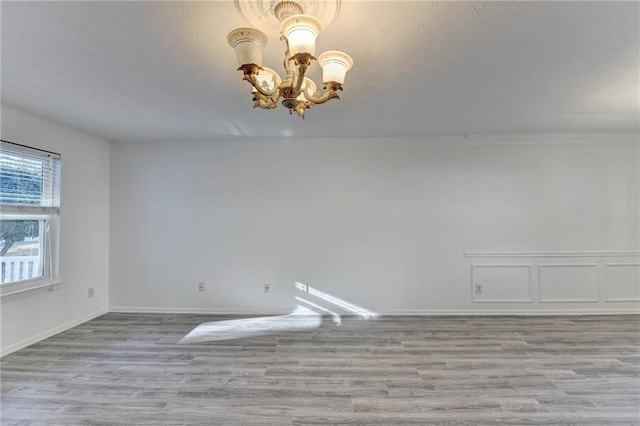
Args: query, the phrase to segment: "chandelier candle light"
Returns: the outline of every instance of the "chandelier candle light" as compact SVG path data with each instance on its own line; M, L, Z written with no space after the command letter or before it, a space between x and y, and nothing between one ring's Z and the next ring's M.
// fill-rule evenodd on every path
M321 30L320 22L312 16L303 14L303 9L298 3L291 1L281 1L274 7L274 13L280 22L281 39L285 41L286 47L284 62L285 74L284 80L273 70L262 66L262 47L266 44L267 38L261 31L251 28L239 28L230 32L227 37L229 44L235 49L239 70L243 71L244 77L253 87L254 108L272 109L277 106L277 101L282 97L282 105L288 109L291 115L294 111L303 118L306 109L313 105L322 104L333 98L339 98L337 91L342 90L346 73L353 65L353 59L342 51L328 51L320 54L317 60L323 71L323 93L318 92L315 83L304 74L315 58L315 41Z

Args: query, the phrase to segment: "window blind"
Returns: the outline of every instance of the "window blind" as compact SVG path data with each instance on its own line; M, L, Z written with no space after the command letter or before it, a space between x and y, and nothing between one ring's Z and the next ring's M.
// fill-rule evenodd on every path
M24 213L59 213L60 201L60 166L61 158L60 154L49 152L27 147L7 141L0 141L0 203L3 213L19 212Z

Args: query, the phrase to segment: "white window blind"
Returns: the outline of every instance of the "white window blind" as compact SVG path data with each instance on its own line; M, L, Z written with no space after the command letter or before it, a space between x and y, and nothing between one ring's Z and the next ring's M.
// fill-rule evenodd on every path
M58 269L58 241L59 230L61 158L59 154L28 147L6 141L0 141L0 299L4 301L19 296L46 289L53 290L55 284L59 284Z
M5 141L0 141L0 202L3 213L41 213L58 214L60 205L60 154L35 149Z

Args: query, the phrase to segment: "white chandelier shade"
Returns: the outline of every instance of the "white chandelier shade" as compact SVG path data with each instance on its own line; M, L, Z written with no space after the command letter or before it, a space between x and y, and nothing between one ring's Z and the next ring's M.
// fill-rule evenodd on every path
M267 39L266 35L258 30L250 28L239 28L229 32L227 39L229 44L235 49L237 61L239 66L246 64L253 64L260 65L262 62L262 47L266 45Z
M322 67L323 73L323 82L329 82L333 81L342 84L344 84L346 73L353 65L353 61L351 57L343 52L337 51L328 51L321 54L318 59L318 63Z
M321 30L320 22L312 16L306 15L293 15L282 21L281 28L282 35L288 40L290 55L294 56L299 53L306 53L311 55L315 55L315 45L316 39Z
M283 79L273 70L262 66L262 47L267 43L267 38L261 31L251 28L239 28L230 32L226 38L235 51L239 70L243 71L244 79L253 86L252 91L255 108L272 109L277 106L277 101L282 98L281 104L289 109L290 114L295 112L304 119L304 111L312 106L324 103L331 99L338 98L337 90L343 90L346 73L353 65L353 60L347 53L333 50L322 53L317 60L323 71L323 92L318 91L316 84L304 74L315 59L315 42L321 30L320 22L312 16L303 14L301 6L291 1L282 1L275 6L276 15L281 19L281 35L286 44L284 64L285 74Z

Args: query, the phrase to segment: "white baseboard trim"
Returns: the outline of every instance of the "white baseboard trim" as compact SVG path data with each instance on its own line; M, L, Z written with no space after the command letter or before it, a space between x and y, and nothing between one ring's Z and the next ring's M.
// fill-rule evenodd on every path
M424 316L437 316L441 315L458 316L475 316L479 315L508 316L518 315L523 316L546 315L619 315L640 314L640 308L586 309L506 309L458 310L448 309L392 310L377 312L378 315L397 316L407 315ZM108 312L121 313L148 313L171 314L200 314L223 315L285 315L291 313L292 309L272 310L225 309L215 308L187 308L165 307L111 307Z
M414 316L516 316L561 316L584 315L636 315L640 314L640 308L625 308L621 309L565 309L561 310L543 309L521 309L517 310L509 309L477 310L398 310L383 311L380 315L395 316L409 315Z
M109 308L109 312L120 313L148 313L171 314L199 314L222 315L283 315L291 313L292 309L275 309L267 310L245 309L204 308L192 308L170 307L144 307L122 306L113 306Z
M104 308L92 313L68 322L35 335L17 342L6 347L2 347L0 351L0 358L31 345L62 332L100 316L108 313L108 308Z

